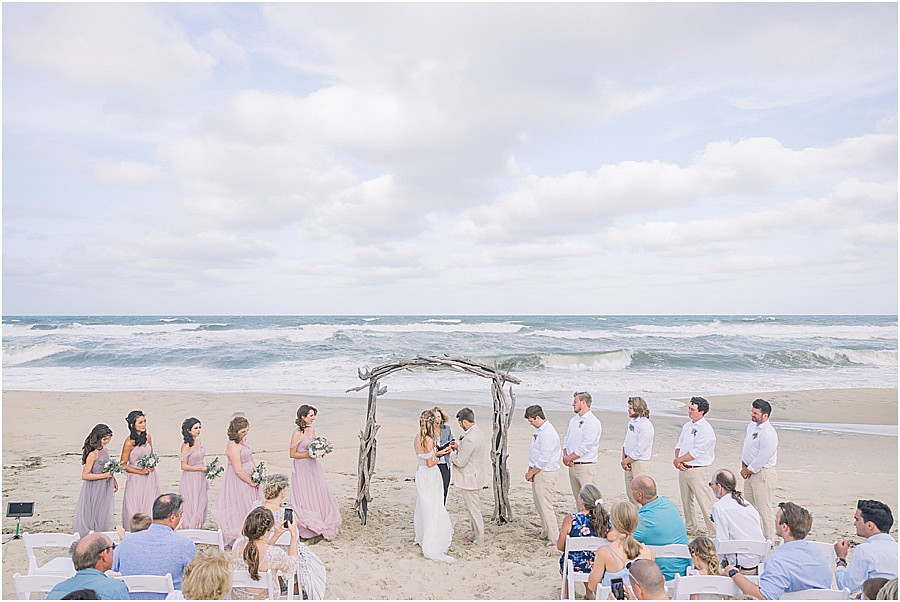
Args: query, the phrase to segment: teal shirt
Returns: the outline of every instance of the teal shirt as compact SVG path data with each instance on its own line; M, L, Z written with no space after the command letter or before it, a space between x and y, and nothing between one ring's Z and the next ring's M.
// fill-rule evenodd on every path
M682 544L686 545L689 543L684 522L676 507L667 497L661 496L641 507L639 511L639 524L633 535L639 541L647 545L659 545ZM666 580L673 580L676 574L684 576L687 568L691 563L690 559L672 558L661 558L656 561Z
M58 600L67 594L80 589L90 589L95 591L100 599L119 600L129 600L129 592L124 581L107 577L103 572L93 568L88 568L76 572L74 576L61 582L54 587L47 596L47 600Z

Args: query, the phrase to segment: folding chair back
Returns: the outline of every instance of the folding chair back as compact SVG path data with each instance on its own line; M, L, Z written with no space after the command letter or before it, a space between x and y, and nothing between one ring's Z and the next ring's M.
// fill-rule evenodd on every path
M648 547L654 550L656 558L685 558L690 559L691 557L687 544L669 544L667 545L648 545Z
M223 533L221 529L215 531L200 529L186 529L182 530L178 530L177 533L189 538L196 544L202 544L218 546L221 552L225 552L225 546Z
M574 599L574 586L576 582L587 582L589 578L589 573L578 572L574 571L574 564L569 557L570 552L586 551L595 552L598 548L610 544L605 538L590 536L592 537L572 537L567 535L564 556L562 583L560 599Z
M781 600L846 600L850 599L850 593L849 589L845 588L841 590L825 589L810 589L792 592L787 592L782 595Z
M70 556L54 558L39 567L34 549L52 547L64 548L67 552L71 545L80 538L79 534L49 533L38 533L32 534L25 532L22 536L28 562L28 575L43 574L59 574L69 577L76 574Z
M59 583L67 579L67 576L56 574L20 575L18 572L13 575L14 586L17 595L20 600L29 600L32 593L36 593L40 594L41 599L45 599L47 594Z
M114 578L124 581L130 593L153 593L170 594L175 591L171 574L167 573L165 576L153 575L139 575L117 576Z
M742 593L740 589L731 578L725 576L711 575L695 575L684 577L676 574L674 581L674 592L673 599L684 600L688 599L692 594L716 594L722 596L736 596Z
M267 589L267 599L275 599L275 580L271 570L259 572L260 581L256 581L251 578L248 570L233 569L233 579L232 588L246 588Z

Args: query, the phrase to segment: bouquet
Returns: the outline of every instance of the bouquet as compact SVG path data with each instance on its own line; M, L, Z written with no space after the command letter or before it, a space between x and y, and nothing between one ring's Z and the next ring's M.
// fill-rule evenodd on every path
M266 470L264 462L260 462L253 470L250 476L252 481L258 484L264 482L266 479Z
M218 457L214 457L212 461L207 465L205 472L205 478L211 481L222 474L226 468L220 465Z
M332 445L330 443L325 437L316 437L310 442L308 450L310 457L315 458L321 458L333 451Z
M149 454L145 455L138 459L137 464L139 468L145 469L149 468L154 469L157 467L159 459L158 455L154 453Z
M111 459L101 464L101 472L108 472L114 475L117 473L125 473L125 467L119 460Z

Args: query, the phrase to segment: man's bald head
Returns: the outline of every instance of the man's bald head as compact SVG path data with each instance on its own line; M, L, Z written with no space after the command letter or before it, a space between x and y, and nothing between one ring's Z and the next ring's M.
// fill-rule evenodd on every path
M643 475L633 478L631 486L633 495L636 501L642 505L654 500L657 496L657 490L656 485L652 478L648 476Z
M110 569L112 564L112 543L109 537L101 533L94 533L81 538L72 545L72 558L74 567L76 571L90 568L96 568L102 572ZM102 566L108 564L107 568L100 568L98 564Z

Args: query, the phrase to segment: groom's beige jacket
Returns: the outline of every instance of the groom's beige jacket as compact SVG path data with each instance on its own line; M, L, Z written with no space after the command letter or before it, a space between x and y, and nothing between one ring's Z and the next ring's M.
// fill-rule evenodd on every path
M450 462L457 468L452 472L455 486L465 490L477 490L482 488L483 482L483 476L485 440L479 426L475 423L460 439L458 449L450 453Z

